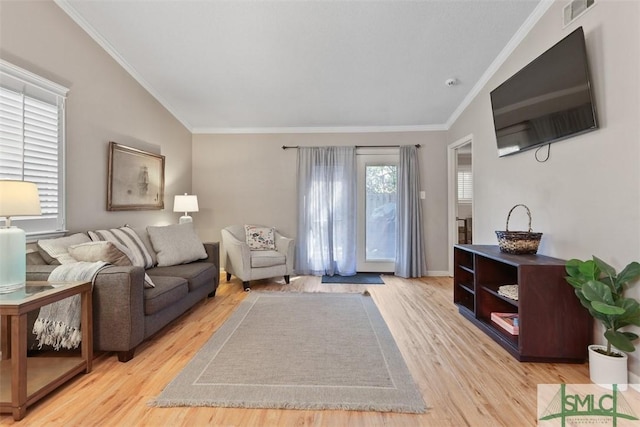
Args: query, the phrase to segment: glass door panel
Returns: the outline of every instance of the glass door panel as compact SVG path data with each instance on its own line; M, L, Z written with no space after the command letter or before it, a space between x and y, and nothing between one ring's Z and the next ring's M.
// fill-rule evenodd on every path
M397 191L397 155L358 155L358 253L357 270L364 272L393 272L395 260L396 242L396 213Z

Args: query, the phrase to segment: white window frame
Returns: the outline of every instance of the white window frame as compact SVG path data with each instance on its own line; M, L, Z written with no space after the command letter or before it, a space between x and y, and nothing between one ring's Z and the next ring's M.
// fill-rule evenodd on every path
M12 224L24 230L27 234L29 242L39 238L63 234L65 230L66 219L65 164L65 101L69 89L14 65L0 58L0 87L19 93L27 97L58 106L58 210L57 215L34 217L12 217Z

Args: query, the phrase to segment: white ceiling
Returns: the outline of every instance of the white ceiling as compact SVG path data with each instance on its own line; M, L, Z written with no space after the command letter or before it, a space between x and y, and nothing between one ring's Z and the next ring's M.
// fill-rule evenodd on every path
M119 0L55 0L59 5L192 132L238 132L364 130L415 130L446 129L480 84L484 83L501 58L526 32L545 2L538 0L309 1ZM450 88L444 81L455 78L458 83Z

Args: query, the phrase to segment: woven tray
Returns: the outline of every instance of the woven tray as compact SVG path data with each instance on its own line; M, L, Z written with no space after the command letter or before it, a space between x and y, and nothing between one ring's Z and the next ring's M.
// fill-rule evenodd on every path
M518 301L518 289L519 289L517 284L513 284L515 285L505 285L499 286L498 290L498 294L510 299Z

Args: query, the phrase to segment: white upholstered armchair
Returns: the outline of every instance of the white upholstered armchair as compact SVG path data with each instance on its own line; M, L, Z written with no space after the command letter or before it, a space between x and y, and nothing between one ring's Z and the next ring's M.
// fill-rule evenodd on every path
M231 225L221 230L227 280L233 275L242 280L245 292L250 290L250 281L278 276L284 276L285 282L289 284L290 276L293 271L294 243L293 239L284 236L274 229L272 239L263 239L261 232L268 232L272 228L260 226L252 226L254 231L253 235L256 239L250 239L251 247L247 242L247 231L244 225Z

